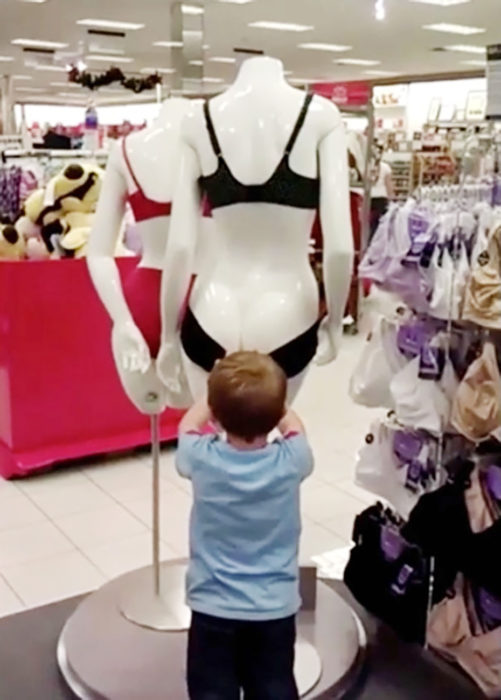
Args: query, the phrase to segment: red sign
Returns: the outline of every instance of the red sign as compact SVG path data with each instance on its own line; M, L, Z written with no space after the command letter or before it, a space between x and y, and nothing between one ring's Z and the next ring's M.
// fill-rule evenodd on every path
M372 89L370 83L363 81L349 81L345 82L339 82L319 83L312 85L312 91L331 100L341 107L359 107L368 105L372 96Z

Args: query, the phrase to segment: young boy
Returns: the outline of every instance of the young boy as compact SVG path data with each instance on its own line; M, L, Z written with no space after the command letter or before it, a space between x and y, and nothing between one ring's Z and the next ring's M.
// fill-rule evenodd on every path
M218 362L209 376L208 399L196 403L180 422L177 467L180 474L192 481L194 502L190 528L190 560L187 578L187 602L193 612L188 644L188 687L191 700L239 700L243 688L245 700L296 700L298 696L294 675L295 616L300 606L298 575L298 549L300 530L299 486L313 469L313 458L300 419L285 408L286 376L270 357L254 352L236 352ZM214 435L203 435L199 432L210 419L226 432L226 440ZM283 438L268 443L268 435L277 426Z

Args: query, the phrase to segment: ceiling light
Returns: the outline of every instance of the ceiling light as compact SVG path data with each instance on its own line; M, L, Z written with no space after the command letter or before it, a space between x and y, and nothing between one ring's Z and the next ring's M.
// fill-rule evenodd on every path
M302 43L297 46L300 48L312 50L326 51L337 52L342 52L347 51L352 49L353 46L332 44L328 43L323 43L312 42L308 43Z
M460 34L463 35L470 35L484 33L487 29L456 24L438 23L439 24L424 25L423 29L440 32Z
M215 56L217 57L210 57L208 60L212 62L231 64L237 63L236 62L236 58L228 57L219 57ZM222 1L224 0L219 0Z
M66 68L61 66L55 65L50 65L38 64L33 67L38 71L42 71L63 72L67 72Z
M10 62L14 60L14 58L10 56L0 56L0 62Z
M279 22L273 21L257 21L251 22L248 26L252 28L267 29L281 31L302 32L312 30L314 27L310 25L304 25L292 23Z
M96 61L112 63L131 63L135 60L131 57L119 56L115 56L111 57L106 55L89 55L85 57L87 61Z
M199 15L204 13L204 8L200 6L183 4L181 7L182 11L183 14L192 15Z
M438 5L438 6L447 7L461 4L465 4L471 1L469 0L409 0L412 2L417 2L425 4Z
M172 48L182 48L183 46L183 42L181 41L158 41L153 43L153 46L159 47Z
M208 44L204 44L202 47L203 50L206 51L210 49L210 45Z
M203 66L204 64L203 60L194 59L189 61L189 65L198 66Z
M203 77L202 80L203 82L212 83L223 83L225 79L213 77Z
M363 72L365 73L363 74L374 76L386 77L390 77L398 75L398 72L379 70L368 70Z
M62 49L68 47L67 43L48 41L44 40L32 39L18 38L11 41L12 45L16 45L31 48Z
M109 29L121 30L125 31L130 30L132 31L144 28L145 24L126 22L109 20L99 19L83 19L76 22L78 25Z
M160 68L150 67L146 67L142 69L141 68L140 73L145 74L153 74L157 73L162 74L172 74L176 72L176 69L172 68Z
M485 68L487 67L487 63L486 61L471 59L473 60L468 60L460 62L463 64L466 65L481 67Z
M385 20L386 16L386 10L384 2L384 0L376 0L375 5L375 16L376 20L381 21Z
M343 59L339 59L335 60L335 63L342 64L350 65L365 66L372 66L379 65L381 62L377 60L360 59L354 58L345 58Z
M66 92L58 92L60 93L56 93L60 96L68 97L72 99L77 99L79 100L83 98L80 96L75 95L74 93Z
M484 47L472 45L449 45L444 47L446 50L450 51L470 53L479 54L486 54L486 48Z
M19 74L17 75L13 75L12 78L16 80L32 80L33 78L32 76L28 75Z
M67 81L69 82L51 82L50 85L54 87L58 87L71 88L80 89L81 85L74 83Z
M46 2L46 0L19 0L17 1L23 2L38 3L40 4Z
M31 92L29 93L38 92L45 92L45 89L40 87L18 87L17 86L16 91L21 92Z
M290 83L299 84L310 84L322 82L321 80L309 78L301 78L295 77L297 78L290 78L289 81Z
M246 4L251 2L254 0L220 0L218 1L222 3L233 4Z
M202 36L203 33L202 30L184 30L183 28L183 36L185 35L195 37Z

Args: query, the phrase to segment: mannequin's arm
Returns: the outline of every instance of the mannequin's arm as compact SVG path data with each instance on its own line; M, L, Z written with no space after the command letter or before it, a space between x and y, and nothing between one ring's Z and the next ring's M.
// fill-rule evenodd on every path
M162 343L173 343L177 334L180 313L184 304L194 270L196 248L200 223L200 194L198 184L200 170L196 154L190 146L183 144L182 161L180 175L175 195L163 271L161 299L162 317Z
M351 219L348 170L346 153L347 147L344 127L341 123L320 142L319 158L321 189L320 198L320 217L323 235L323 273L328 313L322 324L317 362L323 364L332 361L337 353L341 335L344 312L351 282L354 252Z
M120 154L117 146L110 155L93 225L88 246L87 263L92 281L101 300L112 320L114 328L119 337L122 350L122 364L126 369L146 371L151 361L148 348L132 317L123 293L121 278L114 256L123 218L127 193L127 185L120 166Z

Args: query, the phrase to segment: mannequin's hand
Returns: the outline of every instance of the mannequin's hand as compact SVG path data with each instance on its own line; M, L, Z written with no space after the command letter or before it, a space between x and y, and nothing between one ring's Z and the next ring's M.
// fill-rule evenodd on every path
M114 325L112 336L115 351L118 351L122 368L127 371L146 373L151 365L151 355L147 344L143 336L137 326L132 321Z
M182 363L180 349L179 340L175 339L172 341L164 341L161 347L157 360L157 370L160 377L168 392L168 405L174 408L185 408L193 402Z
M324 318L320 325L318 333L318 346L314 361L318 365L325 365L335 360L338 354L341 343L342 335L342 326L337 328L333 327L332 323L328 318Z

